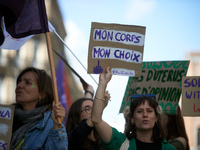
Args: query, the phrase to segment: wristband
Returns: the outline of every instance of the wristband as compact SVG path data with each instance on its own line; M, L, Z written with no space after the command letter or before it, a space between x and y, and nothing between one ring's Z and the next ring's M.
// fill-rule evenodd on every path
M98 100L105 101L105 99L100 98L96 96L94 97Z
M86 89L85 94L88 93L90 93L93 98L93 93L91 91L87 91Z

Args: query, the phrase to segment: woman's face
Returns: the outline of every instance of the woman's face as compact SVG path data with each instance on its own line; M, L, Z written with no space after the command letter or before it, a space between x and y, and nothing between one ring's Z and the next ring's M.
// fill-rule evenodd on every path
M90 116L91 118L91 114L93 103L91 100L84 100L82 104L80 117L80 121L82 121L84 119L88 119Z
M37 74L34 72L29 71L29 72L24 73L19 80L19 81L15 90L16 96L16 102L21 105L24 110L29 111L35 108L38 101L38 99L40 99L42 98L40 94L39 94L37 82Z
M137 107L136 108L133 115L133 118L131 118L131 122L134 123L135 123L136 129L137 131L141 131L152 130L155 124L156 121L157 123L157 117L153 108L149 106L149 105L148 101L145 101L145 103L140 105Z

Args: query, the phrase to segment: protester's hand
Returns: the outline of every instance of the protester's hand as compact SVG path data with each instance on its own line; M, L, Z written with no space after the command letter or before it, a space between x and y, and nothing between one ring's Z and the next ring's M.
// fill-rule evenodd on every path
M126 106L123 111L124 118L126 118L130 111L130 107L128 106Z
M94 90L92 86L88 84L87 88L83 90L85 90L85 92L84 97L89 98L93 98L94 92Z
M106 72L107 73L101 73L99 77L99 82L104 82L102 83L106 84L111 80L112 76L111 72L110 69L111 71L110 67L107 67Z
M81 78L80 80L82 84L84 91L87 89L88 85L88 83L87 83Z
M107 91L105 91L105 97L104 95L105 101L104 109L107 105L109 100L110 100L110 96L111 97L109 92Z
M88 91L89 91L93 93L94 93L94 89L93 88L89 83L86 89L83 90Z
M65 116L65 110L60 102L56 103L54 102L56 101L53 101L53 105L52 114L51 116L54 123L54 127L52 128L57 129L62 127L62 123ZM59 117L61 121L61 125L58 121L58 117Z

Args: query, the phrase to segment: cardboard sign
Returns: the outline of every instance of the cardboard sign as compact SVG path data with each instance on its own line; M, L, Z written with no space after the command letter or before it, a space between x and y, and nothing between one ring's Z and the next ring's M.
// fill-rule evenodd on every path
M10 143L12 132L13 119L14 113L14 105L0 105L0 149L9 150Z
M182 82L182 115L185 116L200 116L200 76L192 76L190 77L183 77Z
M106 71L106 67L110 66L112 74L116 75L129 76L140 76L141 72L143 57L143 52L145 39L145 35L146 27L129 25L112 24L108 24L98 23L93 22L91 28L89 48L88 55L88 73L93 74L98 74Z
M123 100L121 105L120 112L122 112L125 107L130 105L130 99L131 95L140 94L155 94L156 96L156 100L158 101L162 108L164 113L169 114L175 114L176 112L176 108L178 104L181 94L182 90L181 87L182 77L186 75L189 64L189 61L163 61L159 62L143 62L142 73L140 77L129 77Z

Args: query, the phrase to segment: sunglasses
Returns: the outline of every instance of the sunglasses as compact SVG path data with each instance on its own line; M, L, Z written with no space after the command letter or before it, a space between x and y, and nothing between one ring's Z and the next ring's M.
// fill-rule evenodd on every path
M155 97L155 94L139 94L135 95L132 95L131 98L136 98L144 96L149 97Z
M132 95L131 97L131 101L132 101L136 98L148 97L153 99L156 100L156 98L155 94L138 94L136 95Z

